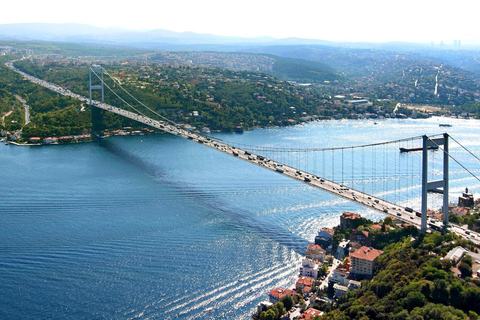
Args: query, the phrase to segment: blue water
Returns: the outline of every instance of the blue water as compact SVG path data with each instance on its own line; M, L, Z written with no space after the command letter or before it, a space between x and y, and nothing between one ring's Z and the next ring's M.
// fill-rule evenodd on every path
M268 291L278 286L294 284L301 256L320 227L338 225L340 213L352 210L372 219L381 219L382 215L295 181L193 142L169 135L152 136L112 137L100 143L36 147L0 146L0 177L3 185L0 202L0 319L61 319L68 318L91 319L153 319L248 319L257 304L266 299ZM320 122L285 128L259 129L239 134L214 134L219 138L242 144L282 147L319 148L380 142L425 134L433 135L447 131L478 156L480 152L479 121L431 118L426 120L399 120L379 121L377 125L370 121L342 121ZM418 206L419 168L411 169L406 165L419 163L419 154L399 155L397 144L390 147L378 147L354 154L350 150L330 152L335 161L321 152L305 161L295 154L276 154L291 164L385 197L404 205ZM452 202L466 186L474 193L480 191L480 183L452 162L451 195ZM453 144L450 150L475 173L480 176L479 162ZM431 152L432 178L439 175L442 159L438 152ZM431 195L430 207L441 206L441 198ZM441 128L439 122L451 122L453 127Z

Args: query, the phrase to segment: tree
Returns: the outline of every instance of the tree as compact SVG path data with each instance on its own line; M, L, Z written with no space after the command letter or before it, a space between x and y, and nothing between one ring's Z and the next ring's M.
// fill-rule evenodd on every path
M290 295L286 295L280 299L280 302L282 302L286 310L286 311L290 311L294 305L294 301L292 296Z
M276 319L276 315L274 310L270 309L269 309L266 311L262 312L260 316L260 320L274 320Z
M463 278L470 277L472 276L472 267L467 264L467 263L462 261L458 267L458 269L461 273Z

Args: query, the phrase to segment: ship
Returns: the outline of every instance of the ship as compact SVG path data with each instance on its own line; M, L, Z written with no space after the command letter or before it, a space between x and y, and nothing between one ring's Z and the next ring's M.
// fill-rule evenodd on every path
M419 151L423 150L423 147L412 147L410 148L400 147L400 152L403 153L410 152ZM426 149L429 150L436 150L440 147L436 146L430 146Z
M451 124L441 123L438 125L441 127L452 127L452 125Z

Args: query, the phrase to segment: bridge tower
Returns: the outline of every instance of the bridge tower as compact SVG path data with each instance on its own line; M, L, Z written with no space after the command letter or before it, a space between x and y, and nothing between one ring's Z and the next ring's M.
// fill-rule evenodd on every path
M421 232L426 232L427 228L427 197L428 191L434 191L443 194L443 223L445 227L449 221L448 201L449 187L449 181L448 172L449 168L448 141L448 134L444 133L442 138L431 139L425 135L423 137L422 173L422 182L421 219ZM443 179L434 181L428 181L428 147L435 147L433 148L443 145Z
M101 136L101 132L104 130L103 119L103 110L92 106L92 90L101 90L101 101L104 102L104 76L103 69L96 65L92 65L89 70L89 104L91 109L92 119L92 137L97 136ZM101 84L92 85L92 73L95 73L96 75L100 74L100 78Z

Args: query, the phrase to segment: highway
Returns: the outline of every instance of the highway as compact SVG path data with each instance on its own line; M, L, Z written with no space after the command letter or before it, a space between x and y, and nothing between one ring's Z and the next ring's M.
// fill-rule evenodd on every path
M421 227L421 218L416 215L414 211L410 212L395 204L351 188L342 185L315 175L275 161L267 158L261 155L252 153L221 142L212 138L189 131L179 127L172 123L152 119L146 116L137 114L99 101L93 100L91 104L98 108L112 112L160 130L204 145L211 148L264 168L275 172L284 176L301 182L343 198L368 208L385 214L415 226L420 229ZM70 91L27 74L17 69L13 66L13 62L6 62L5 65L14 71L19 73L32 82L65 96L69 96L84 102L89 103L88 98ZM467 239L471 240L478 245L480 244L480 234L469 231L464 227L458 226L452 226L450 230ZM440 224L432 222L432 225L440 226ZM431 226L427 225L428 229L432 230Z

